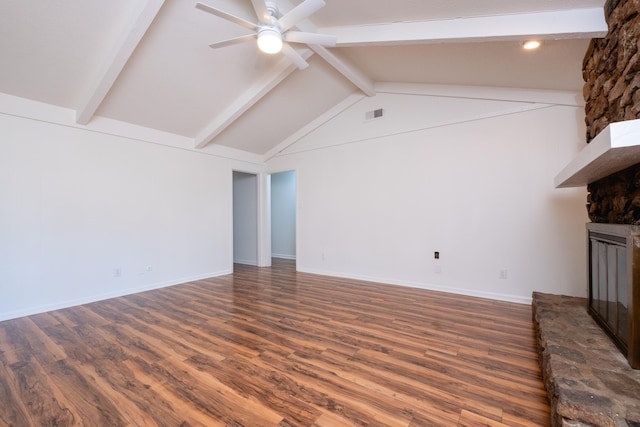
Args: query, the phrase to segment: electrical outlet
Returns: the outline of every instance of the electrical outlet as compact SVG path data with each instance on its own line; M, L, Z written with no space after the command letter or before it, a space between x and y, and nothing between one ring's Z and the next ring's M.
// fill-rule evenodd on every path
M508 270L506 269L501 269L499 275L500 279L507 279L508 275Z
M114 277L120 277L122 276L122 272L121 268L117 267L119 268L115 268L113 274Z

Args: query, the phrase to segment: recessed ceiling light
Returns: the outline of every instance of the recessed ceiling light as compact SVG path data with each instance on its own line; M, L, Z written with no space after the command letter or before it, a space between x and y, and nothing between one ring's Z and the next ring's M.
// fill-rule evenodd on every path
M523 43L523 48L529 50L531 50L539 48L541 44L541 42L537 40L528 40Z

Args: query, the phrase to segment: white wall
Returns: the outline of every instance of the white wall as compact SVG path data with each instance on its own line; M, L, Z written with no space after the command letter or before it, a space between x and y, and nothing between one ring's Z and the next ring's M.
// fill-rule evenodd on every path
M0 114L0 320L152 288L228 273L232 270L231 238L232 168L240 165L226 159L104 134Z
M296 258L296 182L295 170L277 173L271 175L271 248L272 256L276 258L292 259Z
M532 290L584 296L586 288L585 221L586 189L553 189L553 178L584 144L582 107L448 97L381 94L358 102L268 162L268 171L296 170L298 189L298 270L528 302ZM232 170L263 173L263 166L252 161L234 161L209 151L197 152L0 113L0 320L226 273L232 271ZM364 112L383 107L384 119L364 123ZM433 251L441 251L441 273L434 272ZM499 279L499 270L507 270L507 279Z
M552 180L583 144L583 111L582 107L446 97L382 94L358 103L332 119L268 162L268 170L296 169L298 178L299 216L297 264L301 271L387 282L514 301L529 302L533 290L555 293L584 296L586 292L585 239L584 234L586 189L554 189ZM385 118L364 123L364 111L384 107ZM438 274L433 258L434 251L439 251L441 257ZM507 279L500 279L501 270L506 270Z
M258 182L257 175L234 171L233 174L233 258L235 263L254 265L258 265Z

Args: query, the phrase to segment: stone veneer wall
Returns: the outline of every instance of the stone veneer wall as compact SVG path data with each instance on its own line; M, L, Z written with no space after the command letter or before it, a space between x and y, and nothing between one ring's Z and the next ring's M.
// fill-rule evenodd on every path
M605 16L608 26L608 33L605 38L592 40L583 63L584 93L588 143L610 123L640 118L640 0L607 0L604 8ZM636 165L590 184L588 188L589 193L587 207L590 219L594 222L629 224L640 223L640 165Z

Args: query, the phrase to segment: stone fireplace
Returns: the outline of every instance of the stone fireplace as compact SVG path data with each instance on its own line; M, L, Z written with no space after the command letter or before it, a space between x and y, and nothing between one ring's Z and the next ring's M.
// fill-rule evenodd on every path
M586 134L587 146L555 178L556 187L588 187L587 208L590 221L586 226L586 239L589 267L588 299L533 293L533 309L541 366L551 408L551 426L609 426L640 427L640 0L607 0L603 9L609 30L605 38L592 40L583 62Z
M610 124L640 118L640 0L607 0L604 8L605 16L608 26L608 33L604 39L593 39L585 56L583 67L585 110L587 131L586 138L589 143ZM621 169L612 174L588 183L588 213L592 222L600 223L633 224L640 222L640 165L635 158L635 164L630 162Z
M587 224L589 259L589 312L611 337L626 357L633 368L640 369L640 268L640 133L640 0L607 0L603 9L609 30L605 38L592 40L583 62L586 136L588 144L579 154L556 178L556 187L588 186L587 209L591 223Z

